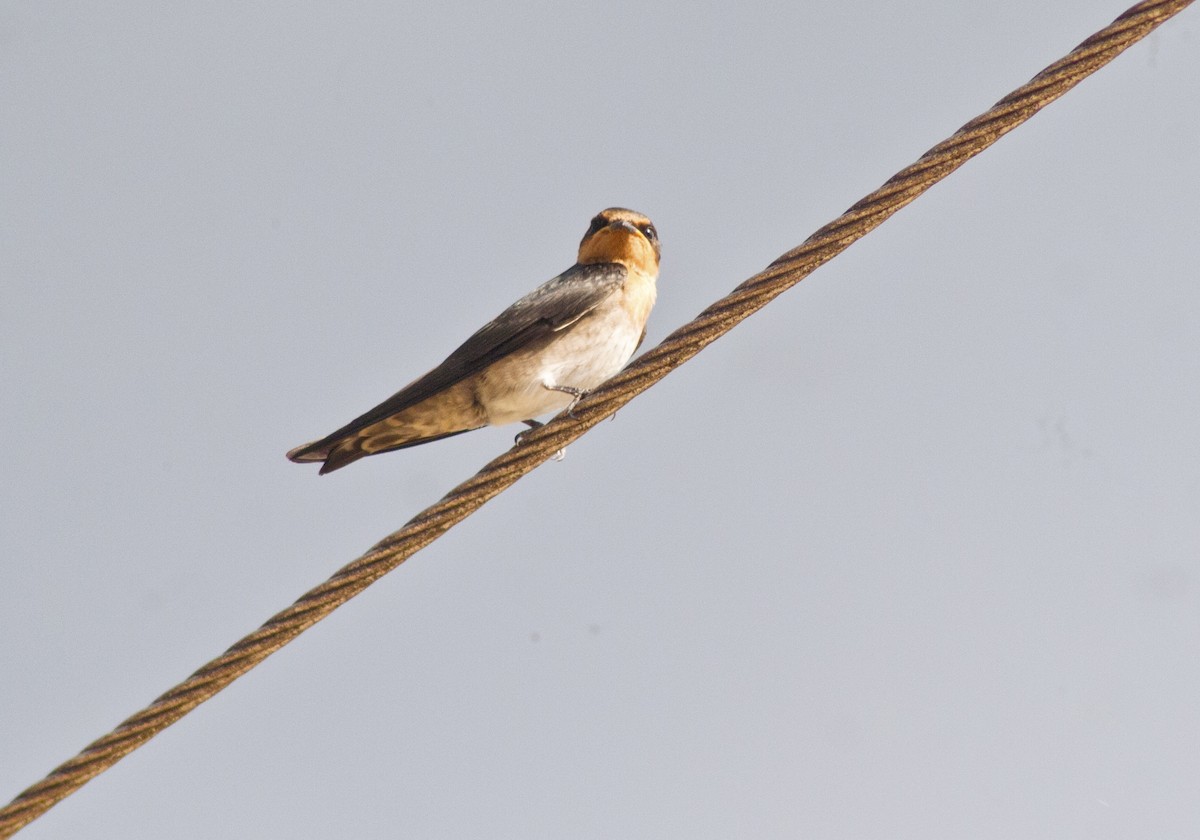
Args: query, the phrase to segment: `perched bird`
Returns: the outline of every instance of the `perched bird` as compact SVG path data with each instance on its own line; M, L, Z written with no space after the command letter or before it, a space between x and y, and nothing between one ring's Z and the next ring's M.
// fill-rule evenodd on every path
M532 427L541 425L534 417L572 407L581 397L623 368L644 339L646 322L655 301L660 252L658 234L648 217L623 208L608 208L594 217L580 245L576 264L522 298L476 332L440 364L379 405L324 438L292 449L286 456L295 463L322 462L321 475L366 456L414 446L491 425L500 425L521 421Z

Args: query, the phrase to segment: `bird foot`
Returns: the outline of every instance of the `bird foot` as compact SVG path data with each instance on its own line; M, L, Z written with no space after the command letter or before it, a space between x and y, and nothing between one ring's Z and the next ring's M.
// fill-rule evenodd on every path
M590 389L580 389L569 386L557 385L544 385L545 389L566 393L573 398L563 413L575 420L574 409L582 399L590 393Z
M514 438L514 445L519 445L523 444L526 435L533 430L544 425L543 423L535 420L524 420L523 423L530 427L528 430L518 433Z
M524 443L525 436L535 429L539 428L545 424L535 420L525 420L521 421L530 427L528 430L518 433L514 439L514 444L519 446ZM552 458L556 461L562 461L565 457L566 448L556 450Z

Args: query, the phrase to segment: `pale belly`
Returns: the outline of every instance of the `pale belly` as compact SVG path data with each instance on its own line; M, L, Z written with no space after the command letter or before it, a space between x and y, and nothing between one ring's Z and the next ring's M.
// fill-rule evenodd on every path
M552 342L542 348L517 352L495 364L479 380L476 392L479 403L485 408L489 425L501 425L525 420L565 409L574 398L569 394L548 389L552 384L586 391L592 390L624 367L636 349L645 322L638 322L623 308L614 306L601 313L589 314L556 336Z

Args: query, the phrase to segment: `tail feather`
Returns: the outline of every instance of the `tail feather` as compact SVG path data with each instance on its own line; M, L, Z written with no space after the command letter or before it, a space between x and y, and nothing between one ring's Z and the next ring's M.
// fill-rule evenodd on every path
M473 384L468 381L455 382L412 404L405 404L393 411L393 404L402 396L406 402L415 384L424 383L422 379L366 414L321 439L294 448L286 454L290 460L300 463L322 462L321 474L331 472L369 455L411 447L457 434L487 425L487 415L476 396Z
M324 462L318 474L323 475L332 472L369 455L409 448L467 432L481 427L482 425L470 428L435 434L400 441L392 445L377 441L361 434L351 435L338 440L321 439L295 448L287 452L287 459L297 463Z
M319 475L324 475L341 468L372 453L363 448L360 439L350 438L339 443L329 450L319 471Z
M328 456L330 447L323 441L314 441L294 448L286 453L286 457L291 461L297 463L308 463L324 461Z
M372 453L363 447L361 437L351 436L337 441L320 440L308 443L290 450L285 457L296 463L323 463L319 473L323 475L338 469Z

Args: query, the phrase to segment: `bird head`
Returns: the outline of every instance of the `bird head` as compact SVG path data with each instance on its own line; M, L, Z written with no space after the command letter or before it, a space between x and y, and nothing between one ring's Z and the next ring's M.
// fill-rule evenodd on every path
M594 217L580 244L578 264L620 263L631 269L653 274L657 273L661 251L657 232L652 222L644 215L627 209L614 207L602 211Z

